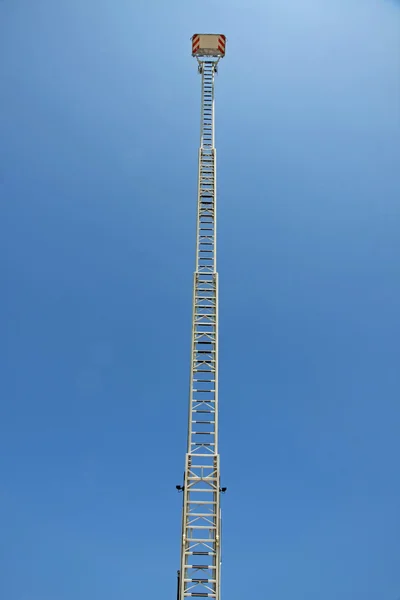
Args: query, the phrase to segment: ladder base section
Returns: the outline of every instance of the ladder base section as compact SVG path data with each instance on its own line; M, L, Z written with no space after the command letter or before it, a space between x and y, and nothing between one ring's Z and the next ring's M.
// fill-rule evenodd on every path
M195 454L186 454L186 460L185 479L183 505L183 515L182 558L180 584L180 598L191 598L204 597L219 598L218 586L220 567L220 490L219 455L212 455L199 457Z

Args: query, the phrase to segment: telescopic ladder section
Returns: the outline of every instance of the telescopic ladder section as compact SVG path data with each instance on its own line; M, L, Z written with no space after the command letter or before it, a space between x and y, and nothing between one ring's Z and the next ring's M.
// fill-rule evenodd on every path
M220 558L221 554L220 523L220 470L218 448L218 275L216 269L216 153L214 145L214 78L219 57L207 55L197 61L202 79L201 100L201 130L198 172L198 192L196 270L194 274L191 364L189 403L188 444L184 476L181 563L178 579L178 598L209 598L220 599Z

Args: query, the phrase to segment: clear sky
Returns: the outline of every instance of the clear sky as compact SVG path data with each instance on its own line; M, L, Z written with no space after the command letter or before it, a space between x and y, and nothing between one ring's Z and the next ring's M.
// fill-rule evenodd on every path
M190 51L190 36L197 31L226 33L228 50L217 79L217 137L219 180L220 365L222 482L229 490L223 501L223 599L228 600L396 600L400 595L400 383L399 364L400 316L400 2L385 0L202 0L1 0L0 5L0 371L0 598L6 600L173 600L179 558L181 497L175 492L184 468L194 254L200 82Z

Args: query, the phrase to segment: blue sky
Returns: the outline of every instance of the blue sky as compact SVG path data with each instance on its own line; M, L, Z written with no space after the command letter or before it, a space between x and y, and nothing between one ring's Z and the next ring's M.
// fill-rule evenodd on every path
M190 51L190 36L197 31L224 32L229 39L217 84L217 127L219 211L221 445L223 484L230 488L224 498L223 593L224 599L395 600L400 596L399 370L400 220L400 3L387 0L172 1L112 0L3 0L0 4L0 276L1 381L0 398L0 597L9 600L174 599L179 553L181 497L174 491L184 468L194 242L200 82Z

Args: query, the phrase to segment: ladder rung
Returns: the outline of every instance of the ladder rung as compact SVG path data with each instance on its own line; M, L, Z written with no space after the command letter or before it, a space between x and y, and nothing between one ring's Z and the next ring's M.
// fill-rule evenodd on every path
M190 592L185 591L183 595L184 595L184 598L188 597L192 597L211 598L216 598L216 593L202 593L194 592L188 591Z
M191 442L192 447L193 445L199 447L205 446L209 447L211 446L215 446L215 443L197 442ZM209 490L205 490L203 491L207 491ZM197 491L199 491L198 489Z
M198 517L209 522L210 522L212 518L213 521L216 517L217 516L215 512L211 512L207 511L208 512L202 512L198 513L190 512L188 513L188 517Z
M195 530L206 531L204 530L214 531L216 530L216 526L198 526L191 524L193 523L188 523L186 527Z
M210 487L210 485L207 489L203 488L191 488L189 491L189 493L205 493L209 495L216 493L216 486L214 487ZM190 526L189 528L191 529L194 527ZM198 541L200 540L195 540Z
M216 501L200 500L196 501L192 500L189 500L189 504L197 505L195 504L202 505L216 505L217 503ZM201 455L204 456L209 456L208 454L206 455ZM193 455L196 456L201 456L199 455Z

